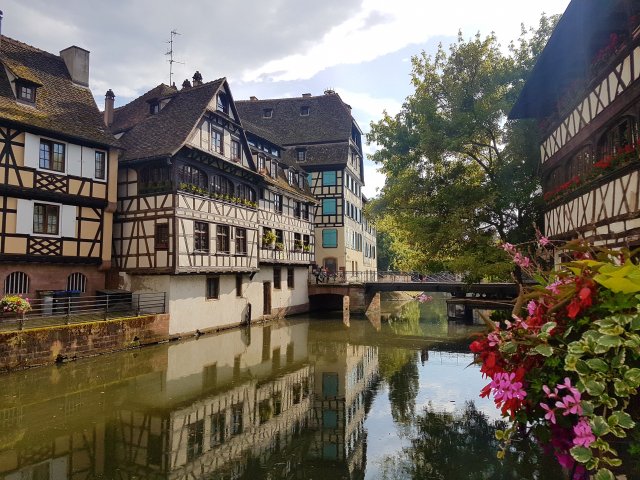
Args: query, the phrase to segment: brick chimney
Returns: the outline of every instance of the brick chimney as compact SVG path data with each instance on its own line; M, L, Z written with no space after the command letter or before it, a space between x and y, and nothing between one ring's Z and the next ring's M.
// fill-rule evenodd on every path
M193 76L193 85L194 87L199 86L203 84L203 78L199 71L196 71Z
M187 79L185 79L182 84L182 89L186 89L191 88L191 84L189 80Z
M61 51L60 55L64 61L71 77L72 81L77 84L88 87L89 83L89 51L76 46L71 46Z
M259 99L255 96L250 96L250 100L252 101L256 101Z
M113 91L110 89L106 92L105 97L104 122L107 127L111 126L113 122L114 110L114 105L115 95Z

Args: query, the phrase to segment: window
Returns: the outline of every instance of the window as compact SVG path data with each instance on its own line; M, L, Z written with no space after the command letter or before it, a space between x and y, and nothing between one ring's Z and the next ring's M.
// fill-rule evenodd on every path
M296 152L296 158L298 163L306 162L306 150L304 149L298 149Z
M312 173L308 173L307 176L307 181L310 187L312 186L313 179L313 175Z
M336 184L336 172L334 171L326 171L322 172L322 185L325 186L335 186Z
M156 101L149 103L149 111L151 115L159 113L160 109L160 103Z
M217 225L217 253L230 253L230 234L229 236L230 231L229 226L225 225Z
M4 287L4 294L27 294L29 291L29 278L27 274L23 272L16 271L11 273L5 278Z
M177 172L178 183L183 184L192 185L206 190L208 181L206 173L199 169L191 165L185 164L181 164L183 165L178 165Z
M276 229L275 232L276 239L276 243L284 244L283 230L279 229Z
M209 224L205 222L199 222L195 221L194 224L194 251L199 252L209 252Z
M206 299L219 299L219 287L220 281L219 277L208 277L206 281Z
M308 220L309 218L309 205L305 203L306 204L302 204L302 217L304 220Z
M308 106L304 106L300 107L300 115L303 116L308 116L310 112L310 107Z
M301 216L301 202L297 201L295 201L294 204L294 216L298 218L302 217Z
M210 187L210 191L215 194L219 195L223 195L234 196L234 185L232 181L223 176L219 175L214 175L211 179Z
M101 151L95 151L95 178L101 179L105 179L106 169L106 153Z
M31 103L35 103L35 86L31 85L26 85L22 83L16 83L17 94L17 98L20 100Z
M276 289L281 289L281 268L279 267L274 267L273 272L273 288Z
M79 272L75 272L68 276L67 281L67 291L75 291L85 293L86 291L87 277L83 274Z
M231 140L231 159L234 160L240 160L241 158L240 147L240 143L239 142L235 140Z
M622 150L622 148L629 144L634 144L638 134L636 128L634 119L631 117L624 117L623 119L613 126L609 128L600 141L599 146L599 153L601 156L610 155L614 155Z
M39 158L39 164L40 168L63 172L65 171L65 145L60 143L55 142L48 140L41 139L40 143Z
M161 191L171 186L170 175L170 171L168 167L148 166L141 169L138 178L138 187L140 193Z
M294 288L294 268L290 267L288 268L287 269L287 286L290 290Z
M240 434L243 430L243 403L239 403L231 406L231 435L235 435Z
M235 251L236 255L247 255L247 240L246 229L237 227L235 231Z
M211 135L211 146L214 151L218 153L223 154L223 135L221 131L212 128Z
M266 170L266 157L262 154L258 154L257 161L257 167L259 172L262 172Z
M211 416L210 442L211 446L217 445L223 443L225 440L225 415L224 410L223 412L215 414Z
M272 118L273 113L273 109L269 108L265 108L264 110L263 108L263 118Z
M196 422L188 425L187 446L187 457L188 461L192 461L202 454L203 450L204 430L204 420L200 420Z
M60 207L56 205L34 203L33 228L33 233L53 235L58 235L59 231L59 221Z
M277 178L278 167L277 162L272 160L270 163L270 176L273 178Z
M305 247L309 247L310 245L310 236L308 235L303 235L303 246Z
M279 213L283 213L283 197L281 194L278 194L274 195L274 201L275 211Z
M236 277L236 296L238 297L242 297L243 291L242 292L243 280L243 275L241 274L237 274Z
M336 214L336 200L335 198L331 198L329 199L323 199L322 202L322 213L323 215L327 215Z
M300 233L294 233L294 250L298 250L296 251L302 250L303 246L301 235Z
M256 202L256 194L254 190L246 185L240 183L237 188L236 196L244 200L252 202Z
M288 170L287 171L287 176L288 184L290 185L294 185L294 176L295 178L294 172L290 169Z
M337 229L324 229L322 232L323 247L328 248L337 248Z
M155 226L155 250L168 250L169 246L169 223L157 223Z
M218 93L217 98L216 110L225 113L225 114L229 114L229 101L227 95L223 93Z

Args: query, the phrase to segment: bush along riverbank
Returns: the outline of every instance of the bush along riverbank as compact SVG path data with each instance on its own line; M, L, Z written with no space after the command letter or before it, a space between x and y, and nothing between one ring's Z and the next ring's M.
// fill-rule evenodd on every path
M517 265L537 280L538 286L522 288L511 319L499 325L487 319L489 331L471 343L471 347L483 373L490 381L481 392L480 396L491 396L509 422L509 427L495 435L503 444L498 456L502 458L512 442L522 435L533 435L545 449L553 453L572 479L614 480L614 473L635 473L640 464L640 429L636 421L640 412L638 388L640 384L640 267L631 259L635 257L628 251L589 248L576 242L562 246L563 251L572 259L545 273L535 259L550 258L552 246L546 238L540 236L535 255L528 255L523 248L507 244L502 245Z

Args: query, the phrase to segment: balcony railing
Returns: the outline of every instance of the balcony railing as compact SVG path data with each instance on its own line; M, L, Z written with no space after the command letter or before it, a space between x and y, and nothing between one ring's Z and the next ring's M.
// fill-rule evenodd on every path
M9 312L0 312L0 330L18 330L38 328L42 327L99 321L153 314L166 313L166 292L133 294L126 292L118 292L116 293L107 293L96 296L51 296L30 300L31 310L25 313Z

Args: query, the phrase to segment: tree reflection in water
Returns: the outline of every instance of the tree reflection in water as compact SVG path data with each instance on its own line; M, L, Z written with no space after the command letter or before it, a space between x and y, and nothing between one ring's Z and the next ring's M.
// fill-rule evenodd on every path
M486 415L477 409L472 401L465 403L465 410L453 412L438 411L430 405L414 419L410 441L411 445L402 449L399 453L385 456L381 461L382 479L438 479L446 480L469 479L538 479L542 480L563 478L563 475L553 458L541 454L540 450L532 440L523 441L501 461L496 458L497 444L494 431L505 427L502 421L490 421Z

